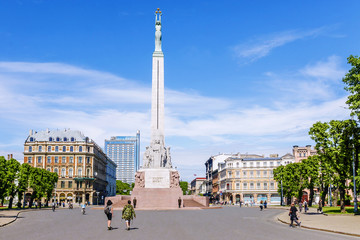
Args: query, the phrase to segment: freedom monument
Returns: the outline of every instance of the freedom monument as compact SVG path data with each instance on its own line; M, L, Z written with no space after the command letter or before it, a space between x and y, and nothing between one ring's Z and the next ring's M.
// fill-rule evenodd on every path
M164 126L164 55L162 51L162 44L161 19L162 13L158 8L155 14L155 50L152 55L152 92L151 115L151 137L150 146L146 147L143 158L143 164L139 171L135 173L135 185L133 190L131 196L123 196L119 195L115 197L107 197L113 201L115 207L120 206L128 200L136 198L136 208L178 208L179 197L182 201L182 206L192 206L203 207L208 206L208 198L197 196L184 196L179 184L180 178L178 171L173 169L171 160L170 147L165 147Z

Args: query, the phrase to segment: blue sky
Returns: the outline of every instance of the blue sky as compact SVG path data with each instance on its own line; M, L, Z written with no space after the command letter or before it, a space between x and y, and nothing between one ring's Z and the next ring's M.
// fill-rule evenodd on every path
M347 95L341 80L349 68L346 58L351 54L359 56L360 22L354 11L360 8L360 1L137 1L18 1L0 1L0 156L12 153L21 161L24 142L30 129L36 130L69 128L81 130L100 145L104 146L104 139L117 135L135 135L137 129L141 130L141 147L143 152L150 140L151 57L154 47L154 11L159 7L163 12L163 49L165 56L165 124L166 144L172 148L173 165L177 166L183 179L190 181L195 175L204 177L204 162L212 155L223 153L285 154L292 151L292 145L314 144L307 134L312 124L318 121L349 118L349 112L344 108Z

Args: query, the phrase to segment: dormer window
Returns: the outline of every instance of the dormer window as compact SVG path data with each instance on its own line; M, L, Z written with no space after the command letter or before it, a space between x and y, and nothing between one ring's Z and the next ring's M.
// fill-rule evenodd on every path
M75 138L73 137L71 137L71 142L74 142L75 140Z
M52 142L53 140L53 138L51 137L49 137L49 142Z
M63 140L65 142L67 142L68 140L65 136Z
M32 137L31 136L29 141L32 142L34 141L34 138Z
M56 141L59 142L60 140L59 136L58 138L57 136Z

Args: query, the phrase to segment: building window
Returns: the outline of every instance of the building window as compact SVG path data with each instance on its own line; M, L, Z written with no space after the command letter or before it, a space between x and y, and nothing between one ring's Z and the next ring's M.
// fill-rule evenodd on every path
M69 158L69 163L73 163L73 157L71 155Z
M42 152L42 146L39 146L38 149L39 152Z
M263 166L266 167L267 167L267 162L263 162Z
M65 188L65 181L61 181L61 188Z
M69 177L72 178L73 176L73 168L69 168Z
M57 136L56 141L59 142L60 140L59 136L58 138Z
M270 184L270 189L274 189L274 183L272 181Z
M58 163L58 156L55 156L55 161L53 162Z
M270 167L273 167L274 166L274 162L270 162Z
M58 168L54 168L54 172L58 174Z
M236 189L239 190L240 188L240 183L236 183Z
M261 176L260 171L257 171L257 177L260 178Z
M29 146L29 152L32 152L32 146Z
M247 189L247 185L248 187L247 183L243 183L243 189Z
M250 183L250 189L254 189L254 183Z
M253 178L253 171L250 171L250 178Z
M82 152L82 146L79 146L79 152Z
M90 152L90 147L87 147L87 152Z
M260 162L258 162L256 163L257 167L260 167Z
M66 163L66 157L64 155L62 158L62 163Z
M227 186L227 190L230 190L230 184L228 182Z
M64 168L62 168L61 173L61 177L65 177L66 175L66 169Z
M73 152L73 146L70 146L70 152Z
M253 167L254 163L253 165L253 162L250 162L250 167Z
M28 163L32 163L32 157L28 157Z
M90 157L87 157L87 164L90 164Z
M82 157L80 157L82 156L78 157L78 163L82 163Z
M82 177L82 168L79 168L78 171L78 177Z
M51 172L51 168L47 168L47 171Z
M66 152L66 146L63 146L63 150L61 151Z
M52 142L53 140L53 138L51 137L49 137L49 142Z
M258 181L257 185L257 189L260 189L261 185Z
M58 152L59 151L59 147L57 146L55 146L55 152Z
M63 140L65 142L67 142L68 140L65 136Z
M48 146L48 152L51 152L51 146Z
M90 169L87 169L87 175L86 173L87 177L90 177Z
M38 163L41 163L42 161L41 156L39 156L38 159Z
M263 171L263 176L266 177L267 177L267 171Z
M267 190L268 186L267 188L267 183L264 183L264 189Z
M236 177L240 177L240 171L236 171Z
M49 155L47 158L47 163L50 164L51 162L51 157Z
M228 177L231 178L232 176L232 172L230 171L228 171Z
M248 167L247 166L246 162L244 162L243 165L244 168Z
M236 165L237 168L239 168L239 162L237 162Z
M270 177L273 177L273 171L271 169L270 173Z
M75 140L75 138L73 137L71 137L71 142L74 142Z
M243 171L243 177L246 178L247 178L247 172L245 171Z
M30 142L33 142L34 140L34 138L32 137L30 137Z
M68 188L72 188L72 181L69 181L68 184Z

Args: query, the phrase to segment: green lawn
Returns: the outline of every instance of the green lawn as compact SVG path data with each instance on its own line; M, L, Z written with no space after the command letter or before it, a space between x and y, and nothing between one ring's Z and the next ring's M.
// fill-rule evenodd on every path
M323 213L330 214L354 214L354 207L345 207L346 213L341 213L340 210L340 206L336 206L338 207L323 207Z

